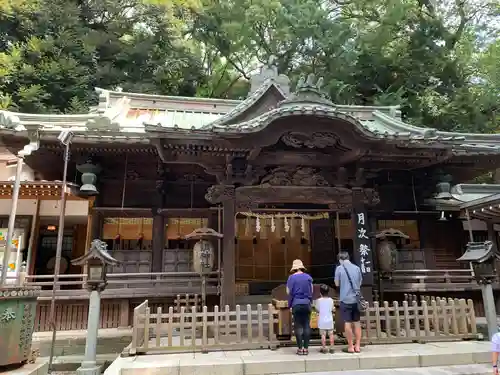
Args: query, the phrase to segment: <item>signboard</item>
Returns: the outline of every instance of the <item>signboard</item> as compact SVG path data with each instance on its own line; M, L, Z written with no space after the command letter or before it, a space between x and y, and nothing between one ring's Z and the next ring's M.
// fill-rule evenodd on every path
M363 275L363 285L373 285L373 252L371 246L371 240L369 237L369 226L367 213L363 206L354 207L353 214L353 219L355 232L354 235L354 241L353 260L360 268Z
M23 229L15 229L11 243L11 250L8 263L9 271L15 271L18 265L15 263L21 263L22 258L18 253L20 249L19 248L20 242L25 244L24 237L25 233ZM2 264L4 255L6 248L7 232L8 232L7 228L0 228L0 264ZM21 261L16 261L19 259Z

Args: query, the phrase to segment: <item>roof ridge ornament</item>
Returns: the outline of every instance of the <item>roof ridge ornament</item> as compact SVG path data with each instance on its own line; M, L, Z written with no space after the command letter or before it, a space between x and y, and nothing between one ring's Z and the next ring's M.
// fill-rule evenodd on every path
M264 85L267 81L271 81L277 85L284 95L289 95L290 91L290 80L288 76L284 74L279 74L278 67L276 63L277 59L276 55L270 55L267 62L261 66L259 73L251 76L250 81L251 87L248 96L250 96L256 91Z
M124 96L117 101L113 106L109 107L97 117L93 119L89 119L86 124L87 129L93 131L120 131L120 123L125 122L126 116L130 109L130 103L131 101L128 97Z
M20 118L15 114L17 113L5 110L1 110L0 113L0 126L2 126L6 129L13 130L15 130L20 123Z
M300 77L296 87L296 93L304 91L313 91L318 93L318 95L324 96L324 95L321 90L324 81L323 77L319 77L316 81L315 77L316 78L314 73L310 73L309 75L308 73L307 80L303 75Z
M328 96L322 89L324 82L323 76L316 79L316 75L313 73L309 73L307 76L301 75L298 81L293 94L285 100L280 103L280 106L287 105L294 103L303 103L320 104L328 106L335 106L328 97Z

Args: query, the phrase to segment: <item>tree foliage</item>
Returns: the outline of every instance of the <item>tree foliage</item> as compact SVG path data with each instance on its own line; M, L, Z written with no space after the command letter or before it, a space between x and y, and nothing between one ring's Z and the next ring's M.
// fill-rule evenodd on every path
M324 77L326 89L334 102L341 104L377 105L400 105L405 119L415 124L446 130L489 132L499 129L500 63L499 6L496 0L348 0L23 0L0 0L0 107L32 112L83 112L95 101L94 87L121 87L126 91L179 95L243 98L248 90L248 78L272 55L276 56L279 70L297 81L300 74L312 72Z
M194 95L200 80L204 77L202 68L195 54L182 43L182 36L170 11L158 2L143 2L139 0L38 0L34 1L9 1L2 5L0 16L0 93L3 99L2 105L29 112L85 112L95 99L94 87L98 86L109 88L121 87L125 90L150 93L185 95Z

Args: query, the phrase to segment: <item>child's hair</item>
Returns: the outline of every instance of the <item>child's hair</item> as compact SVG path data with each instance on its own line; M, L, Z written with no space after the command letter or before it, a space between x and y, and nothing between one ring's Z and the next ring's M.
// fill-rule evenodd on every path
M329 292L329 287L327 285L323 284L321 284L320 287L320 292L321 296L327 296Z

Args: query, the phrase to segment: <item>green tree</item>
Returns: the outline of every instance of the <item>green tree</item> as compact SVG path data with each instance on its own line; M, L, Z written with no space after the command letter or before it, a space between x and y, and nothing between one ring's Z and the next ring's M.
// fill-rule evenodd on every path
M277 55L279 69L296 80L301 73L313 72L324 77L327 89L335 102L345 104L381 105L400 104L406 121L445 130L455 130L485 132L498 128L498 116L495 110L499 95L488 87L500 87L495 60L495 50L491 45L498 37L498 4L472 0L448 0L438 3L425 0L270 0L235 0L229 1L203 0L203 9L195 13L192 36L221 60L226 62L230 70L229 74L239 79L248 79L256 66L265 62L270 55Z
M158 2L131 0L103 0L99 1L83 0L36 0L32 1L10 1L1 5L0 18L0 93L3 105L20 111L31 112L85 112L96 99L94 88L98 86L109 88L121 87L128 91L177 95L195 95L196 87L205 80L201 65L196 55L183 45L178 20L175 16L175 8L164 6Z

